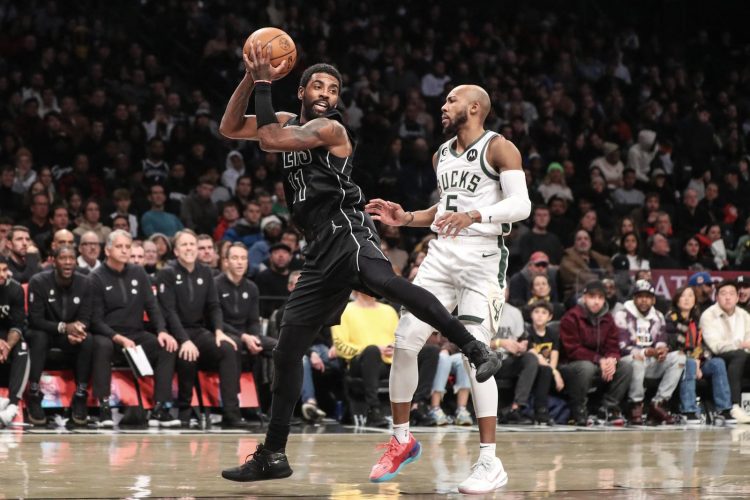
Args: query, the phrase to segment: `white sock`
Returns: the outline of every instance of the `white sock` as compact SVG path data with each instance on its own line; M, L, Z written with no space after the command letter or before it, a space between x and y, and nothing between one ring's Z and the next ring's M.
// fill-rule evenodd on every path
M480 458L484 457L493 458L496 456L496 443L480 443Z
M393 435L397 440L401 444L405 444L409 442L409 422L402 424L393 424Z

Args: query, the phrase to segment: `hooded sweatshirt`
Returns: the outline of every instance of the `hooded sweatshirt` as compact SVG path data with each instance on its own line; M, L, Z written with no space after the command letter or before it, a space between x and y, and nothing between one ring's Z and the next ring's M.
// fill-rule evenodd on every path
M645 183L649 182L650 165L654 158L657 152L654 147L654 143L656 138L656 132L646 129L640 131L638 135L638 142L628 149L627 167L634 169L638 180Z
M589 361L597 364L603 358L620 358L620 352L618 340L618 331L606 301L600 313L593 314L585 308L582 298L577 305L569 310L562 318L560 322L560 336L563 348L562 357L565 362L580 361Z
M650 347L667 347L666 324L664 316L652 306L645 316L637 309L633 300L625 302L623 309L614 314L615 323L619 330L619 344L622 356L626 356Z

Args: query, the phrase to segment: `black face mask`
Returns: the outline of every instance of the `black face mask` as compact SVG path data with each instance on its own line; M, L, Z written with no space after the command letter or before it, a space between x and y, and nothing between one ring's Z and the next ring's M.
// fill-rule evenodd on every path
M389 237L384 237L383 240L387 243L390 248L394 248L398 246L399 242L399 238Z

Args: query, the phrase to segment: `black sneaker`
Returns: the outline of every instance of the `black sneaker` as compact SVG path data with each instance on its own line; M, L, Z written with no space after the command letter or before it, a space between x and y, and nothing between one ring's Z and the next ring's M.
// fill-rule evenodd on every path
M108 399L100 399L99 416L98 427L105 428L113 428L114 424L111 407L110 407Z
M718 413L718 417L719 415L724 421L724 423L729 424L736 424L737 420L731 415L731 411L730 409L726 409Z
M481 383L492 377L500 368L502 363L497 354L490 350L486 344L476 339L464 345L461 350L466 355L469 361L476 369L476 380Z
M389 423L385 417L382 411L379 407L373 407L368 410L366 421L366 425L369 427L388 427Z
M225 407L221 422L221 427L225 429L246 429L249 427L249 423L243 419L239 410L240 409L226 409Z
M533 425L534 421L529 417L522 413L520 409L516 408L511 410L508 414L506 418L507 423L511 425Z
M584 408L578 408L572 407L569 421L570 425L581 427L588 427L589 423L587 412Z
M41 404L43 397L41 391L29 391L28 395L26 399L29 421L35 426L42 426L46 425L47 421L46 415Z
M537 424L542 425L550 426L551 427L555 425L554 419L550 416L548 408L540 408L535 410L535 415L534 419Z
M414 409L410 410L410 425L419 426L437 426L437 419L432 415L428 406L424 401L420 401Z
M179 409L178 414L178 418L180 421L180 427L187 429L194 425L197 427L198 421L194 417L193 407Z
M163 403L156 403L151 413L148 423L149 427L154 427L173 428L178 427L182 424L179 419L172 416L168 408L164 407Z
M248 482L286 478L292 475L293 472L289 465L286 455L282 452L273 452L264 448L261 443L252 455L250 455L244 464L237 467L226 469L222 471L222 477L228 480L242 482Z
M692 425L701 424L702 422L701 418L699 414L695 412L682 413L682 419L684 423L688 425Z
M85 391L81 393L77 391L74 395L71 407L71 419L75 425L83 426L87 424L88 420L88 412L87 401L88 395Z

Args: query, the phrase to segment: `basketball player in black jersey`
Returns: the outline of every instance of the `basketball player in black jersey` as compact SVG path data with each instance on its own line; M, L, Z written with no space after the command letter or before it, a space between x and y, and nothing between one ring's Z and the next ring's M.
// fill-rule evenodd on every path
M495 354L468 332L460 321L450 315L432 294L395 275L389 262L380 249L380 241L372 220L363 210L365 199L359 187L350 180L355 141L351 133L342 123L342 114L336 109L341 85L341 74L332 66L323 63L311 66L302 75L298 92L302 105L299 117L289 113L275 113L272 107L271 81L285 70L284 65L274 68L270 65L268 52L258 44L245 57L246 75L231 97L221 123L220 131L224 136L234 139L259 140L261 150L282 152L286 197L294 224L304 231L308 244L305 253L306 259L298 285L291 294L283 316L279 341L273 353L274 373L271 419L265 441L244 465L222 471L223 478L238 481L255 481L288 477L292 474L285 453L291 418L302 385L302 358L320 329L325 326L338 324L352 289L382 296L407 308L417 317L436 328L458 345L477 369L477 378L489 379L501 365ZM244 112L254 88L256 115L245 116Z

